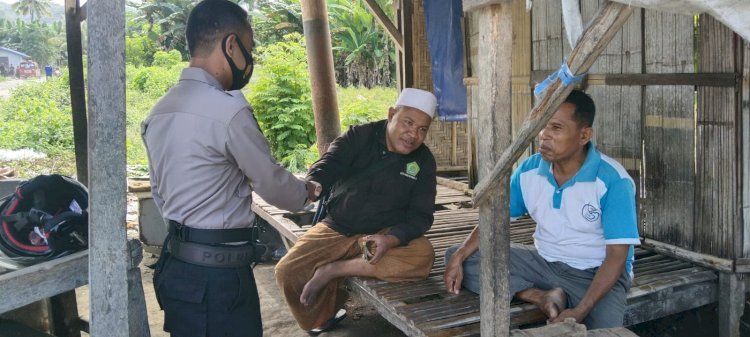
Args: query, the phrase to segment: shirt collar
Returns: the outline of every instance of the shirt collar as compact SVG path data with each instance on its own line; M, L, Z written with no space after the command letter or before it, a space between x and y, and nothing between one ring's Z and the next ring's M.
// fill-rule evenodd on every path
M180 77L180 81L186 80L197 81L202 82L217 88L222 91L225 91L219 81L213 76L208 72L201 68L193 67L189 67L182 70Z
M599 166L601 159L601 155L591 140L586 145L587 153L586 158L582 166L579 170L565 185L571 185L578 181L595 181L597 176ZM546 176L551 182L555 181L552 171L551 163L543 159L542 158L537 172L539 175Z

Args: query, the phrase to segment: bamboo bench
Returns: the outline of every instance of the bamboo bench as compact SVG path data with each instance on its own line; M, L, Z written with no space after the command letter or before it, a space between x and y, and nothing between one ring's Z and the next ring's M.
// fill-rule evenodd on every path
M443 257L448 247L462 242L478 222L478 211L470 208L445 207L471 201L461 191L438 185L435 218L432 228L425 235L432 243L436 253L436 259L432 270L427 279L422 281L389 283L369 278L348 278L348 286L377 309L382 316L409 336L478 336L480 331L479 296L463 289L458 295L447 293L441 279L445 268ZM626 326L648 321L695 308L717 301L718 277L716 271L636 247L634 269L635 277L628 295L628 307L625 318ZM278 231L290 244L310 228L311 212L289 213L266 204L262 199L255 197L254 211ZM511 326L516 327L532 326L543 323L547 317L533 305L522 302L513 302L511 306ZM511 223L511 241L523 244L533 244L532 236L535 226L533 220L526 218Z

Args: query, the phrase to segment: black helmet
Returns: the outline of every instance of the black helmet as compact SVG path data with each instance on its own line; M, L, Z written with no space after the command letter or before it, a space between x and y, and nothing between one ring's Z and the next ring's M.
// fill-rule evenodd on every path
M14 193L1 200L0 209L0 252L17 262L26 265L65 255L86 248L88 239L88 193L86 187L70 178L54 174L52 175L41 175L20 184Z

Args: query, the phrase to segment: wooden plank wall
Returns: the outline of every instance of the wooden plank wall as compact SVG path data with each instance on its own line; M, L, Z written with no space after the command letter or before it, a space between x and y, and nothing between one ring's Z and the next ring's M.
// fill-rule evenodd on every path
M694 203L693 193L695 189L694 176L694 90L692 86L646 86L643 107L644 121L643 125L644 169L643 191L640 196L641 235L688 249L692 249L694 221L692 212ZM694 73L693 52L693 17L666 13L645 9L644 17L645 41L645 69L648 74Z
M696 156L696 184L694 216L695 220L695 234L694 251L725 257L742 257L742 228L739 215L740 179L738 162L739 158L739 132L737 101L737 93L733 87L699 87L697 89ZM735 36L731 30L709 15L701 15L699 23L699 72L715 72L730 73L736 70Z
M639 180L641 149L641 116L642 88L638 86L589 86L587 91L595 101L597 110L594 126L594 141L599 150L621 163L628 171L635 181ZM643 47L642 42L642 19L641 10L637 8L590 69L589 73L624 74L636 74L642 72ZM581 12L584 22L590 21L596 13L599 7L607 1L601 0L582 0L581 5Z

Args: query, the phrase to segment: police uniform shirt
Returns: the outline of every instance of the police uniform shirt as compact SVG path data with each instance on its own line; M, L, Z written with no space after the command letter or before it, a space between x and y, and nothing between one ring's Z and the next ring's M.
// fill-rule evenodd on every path
M282 209L293 211L304 207L307 195L305 184L278 164L270 153L269 146L252 114L252 109L240 92L224 92L218 80L201 68L187 68L182 71L179 82L160 99L142 124L142 137L148 152L152 193L155 201L165 219L173 220L193 228L215 229L248 227L252 223L254 215L251 210L252 190L256 191L264 200Z
M510 216L515 217L528 214L537 222L534 238L535 245L540 255L549 262L561 261L574 268L582 270L599 267L606 257L606 245L615 244L631 244L626 262L626 271L632 275L632 267L634 259L633 246L640 244L636 219L635 196L635 184L624 168L615 160L599 152L590 141L587 145L587 156L577 174L559 187L553 175L551 164L543 159L538 153L525 160L513 174L510 181Z
M389 152L385 140L387 120L380 121L351 127L346 133L334 140L323 157L310 168L307 179L318 182L327 190L336 183L365 170L379 161L392 159L392 163L362 179L344 193L331 200L327 217L322 221L331 228L344 235L375 233L387 227L391 227L389 234L396 236L403 245L424 234L432 225L436 192L436 163L431 151L423 144L407 156Z

